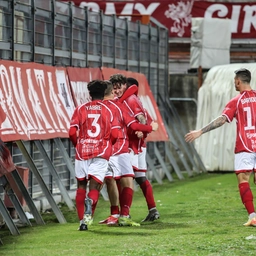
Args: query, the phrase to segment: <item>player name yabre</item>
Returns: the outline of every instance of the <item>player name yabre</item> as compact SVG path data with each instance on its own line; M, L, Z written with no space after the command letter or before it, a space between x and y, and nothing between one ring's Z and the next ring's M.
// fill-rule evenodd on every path
M99 105L92 105L88 106L85 106L87 110L101 110L101 106Z
M251 102L256 102L256 97L249 97L251 98L242 99L241 102L243 104Z

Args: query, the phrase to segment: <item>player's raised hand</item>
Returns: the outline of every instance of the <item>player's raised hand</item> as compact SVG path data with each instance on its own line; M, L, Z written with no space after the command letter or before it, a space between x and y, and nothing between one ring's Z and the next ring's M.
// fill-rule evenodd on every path
M194 130L192 131L191 131L184 136L185 137L185 141L190 143L194 141L196 139L202 135L202 131L200 130Z
M152 131L156 131L157 130L159 125L158 124L157 122L152 121L150 125L152 126Z

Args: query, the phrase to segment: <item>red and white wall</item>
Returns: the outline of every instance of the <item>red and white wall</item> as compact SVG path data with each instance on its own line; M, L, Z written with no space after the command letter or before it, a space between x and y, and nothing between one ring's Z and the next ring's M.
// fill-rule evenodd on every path
M163 123L162 118L146 78L143 74L108 68L79 68L67 67L69 68L47 66L42 64L32 63L22 63L11 61L0 60L0 128L1 138L4 142L19 140L44 140L59 137L64 138L68 138L68 132L71 117L76 106L89 100L87 85L92 79L108 79L111 74L119 73L136 78L140 82L139 91L139 95L144 105L155 120L159 123L159 127L158 131L150 134L147 139L149 141L168 141L168 136Z

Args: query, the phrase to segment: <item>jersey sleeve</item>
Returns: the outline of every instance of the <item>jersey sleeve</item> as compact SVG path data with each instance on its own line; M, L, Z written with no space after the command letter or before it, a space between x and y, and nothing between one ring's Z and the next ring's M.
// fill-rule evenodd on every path
M77 141L77 130L75 126L71 126L73 127L70 127L69 132L69 137L71 141L74 146L75 147L76 147Z
M137 131L141 131L147 133L153 132L152 131L152 126L150 125L144 125L137 122L135 122L130 125L130 126L132 130Z
M120 110L122 111L122 117L123 115L124 124L127 126L125 127L129 127L132 123L137 122L137 121L134 117L130 110L127 108L125 104L120 104L122 105L119 105Z
M222 115L226 116L228 122L232 122L232 121L235 116L237 111L237 106L236 108L237 102L237 98L234 98L228 102L225 107L222 113Z
M78 130L79 126L79 112L78 107L75 109L70 122L70 127L76 127Z
M139 98L135 95L132 95L126 99L127 105L129 106L133 113L134 117L136 117L141 114L145 116L144 109L141 102L140 102Z

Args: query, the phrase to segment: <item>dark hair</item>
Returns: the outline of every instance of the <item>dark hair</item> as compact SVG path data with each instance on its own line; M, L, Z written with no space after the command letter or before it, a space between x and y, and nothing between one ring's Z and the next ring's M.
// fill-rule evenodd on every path
M109 77L111 78L109 79L112 84L115 85L121 86L121 84L126 84L127 80L125 76L121 74L115 74Z
M248 70L244 68L240 68L242 69L239 69L235 71L236 77L240 79L242 82L246 83L250 83L251 79L251 72Z
M87 86L89 93L92 98L92 100L99 99L103 99L104 97L105 91L107 87L107 85L104 81L100 80L94 80L90 82L89 82Z
M139 83L135 78L129 77L127 79L127 87L129 87L133 85L139 86Z
M108 95L106 96L110 95L113 89L113 84L108 80L103 81L106 83L107 87L105 91L105 94L103 95Z

